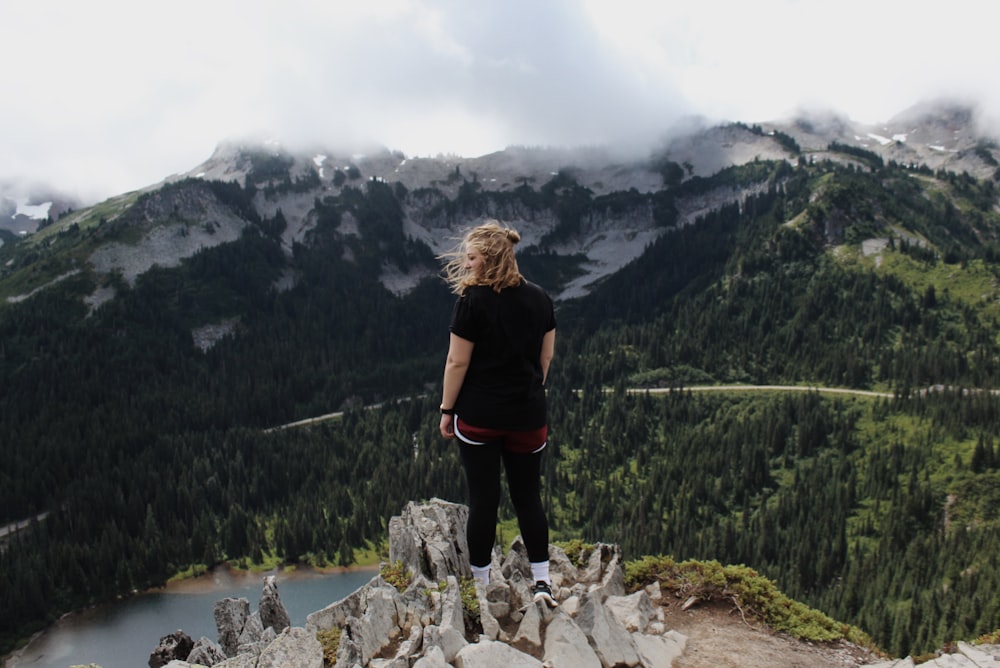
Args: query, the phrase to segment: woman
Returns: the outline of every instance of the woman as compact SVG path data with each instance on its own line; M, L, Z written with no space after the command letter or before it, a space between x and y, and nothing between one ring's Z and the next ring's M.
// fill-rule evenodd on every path
M440 425L443 438L457 438L469 493L468 544L470 565L475 579L488 585L500 495L500 471L502 463L535 583L532 590L536 599L554 606L548 563L548 525L540 494L540 464L548 433L545 382L554 351L556 321L551 298L538 286L525 280L519 271L513 250L521 235L492 219L468 232L455 250L447 255L446 280L458 296L451 319L449 348L444 373Z

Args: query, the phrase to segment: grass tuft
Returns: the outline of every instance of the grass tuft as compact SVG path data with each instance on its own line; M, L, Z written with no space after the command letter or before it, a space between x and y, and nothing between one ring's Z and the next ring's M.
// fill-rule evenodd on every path
M681 598L693 598L705 601L726 601L732 604L746 621L757 621L773 629L803 640L824 642L843 640L878 651L872 639L857 627L835 621L826 615L787 597L769 580L750 568L742 565L722 566L719 562L690 560L678 563L666 556L647 556L625 564L625 583L628 591L636 591L657 580L664 589L675 592Z

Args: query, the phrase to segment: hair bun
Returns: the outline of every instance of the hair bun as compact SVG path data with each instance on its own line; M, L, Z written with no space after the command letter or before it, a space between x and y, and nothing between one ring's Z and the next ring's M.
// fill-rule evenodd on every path
M512 244L516 244L520 241L521 237L517 231L509 228L505 229L505 236Z

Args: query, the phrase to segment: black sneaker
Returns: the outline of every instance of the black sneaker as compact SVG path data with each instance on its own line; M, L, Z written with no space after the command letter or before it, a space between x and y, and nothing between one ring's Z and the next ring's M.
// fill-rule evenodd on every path
M555 607L558 605L552 594L551 588L549 584L543 581L537 581L531 588L534 602L542 601L550 607Z

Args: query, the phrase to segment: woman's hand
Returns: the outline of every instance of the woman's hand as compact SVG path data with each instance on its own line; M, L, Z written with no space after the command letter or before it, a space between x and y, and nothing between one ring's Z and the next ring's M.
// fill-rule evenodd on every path
M454 427L454 416L452 415L442 414L440 421L440 432L443 437L447 439L455 438Z

